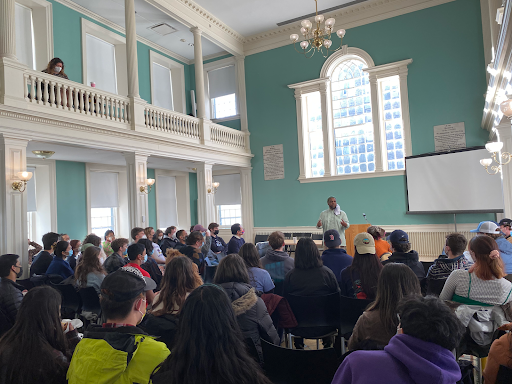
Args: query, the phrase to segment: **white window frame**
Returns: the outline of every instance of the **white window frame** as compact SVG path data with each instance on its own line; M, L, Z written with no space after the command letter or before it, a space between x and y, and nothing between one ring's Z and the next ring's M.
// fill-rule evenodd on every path
M52 4L45 0L16 0L16 3L32 9L33 30L34 36L33 42L35 54L35 60L36 70L40 71L46 68L50 60L54 57L53 32L53 25Z
M82 74L83 84L89 86L90 82L87 77L87 56L86 35L88 34L105 41L115 46L115 67L116 73L117 95L122 96L128 95L128 81L127 70L126 47L126 38L83 18L81 20L81 32L82 54Z
M234 57L230 57L225 59L215 61L210 63L204 64L203 69L204 78L205 100L205 109L207 118L212 120L215 123L223 122L226 121L237 120L241 118L240 111L240 94L242 93L240 90L241 83L239 79L239 68L238 60ZM214 70L223 68L232 65L235 67L235 75L236 88L235 93L237 113L236 115L218 119L212 119L213 114L212 107L212 101L209 95L209 89L208 72Z
M186 114L186 103L185 80L185 76L184 65L177 62L150 49L150 67L151 89L151 97L152 103L154 98L153 81L153 62L169 69L171 73L171 85L173 101L173 111Z
M385 128L382 123L381 106L379 95L379 82L389 77L399 76L400 84L400 91L404 138L404 153L406 157L412 155L407 79L408 65L412 63L412 59L376 66L369 54L358 48L349 47L345 45L342 49L329 57L323 65L319 79L288 85L288 87L295 90L297 117L300 174L298 179L301 183L320 182L335 180L357 179L401 175L405 175L405 170L386 170L383 164L387 152L385 148ZM364 60L369 68L363 70L368 73L371 87L372 120L374 131L375 171L351 174L338 175L335 170L334 141L334 132L332 116L332 100L330 87L331 83L330 77L337 66L342 62L351 59ZM307 118L305 96L313 92L320 92L322 113L322 127L324 143L324 175L312 177L310 167Z
M232 224L226 225L222 225L221 222L220 211L221 211L220 207L223 205L215 205L215 212L216 222L219 223L219 229L230 229ZM240 220L235 221L240 224L243 228L243 220L242 215L243 217L242 210L242 204L233 204L234 206L239 205L240 207Z
M159 176L175 177L176 185L176 192L177 212L178 222L173 225L179 228L188 228L192 225L191 221L190 202L190 197L189 174L188 172L164 170L160 169L155 169L155 178L157 181ZM160 210L166 209L164 207L158 207L158 193L167 193L161 190L157 182L155 186L156 218L157 226L158 224L158 217Z

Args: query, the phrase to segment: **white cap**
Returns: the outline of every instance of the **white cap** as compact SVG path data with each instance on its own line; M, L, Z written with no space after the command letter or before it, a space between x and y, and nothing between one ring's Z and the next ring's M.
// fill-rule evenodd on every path
M482 221L484 222L480 222L477 228L478 229L471 230L470 232L484 233L493 234L499 234L500 230L499 226L495 223L491 221Z

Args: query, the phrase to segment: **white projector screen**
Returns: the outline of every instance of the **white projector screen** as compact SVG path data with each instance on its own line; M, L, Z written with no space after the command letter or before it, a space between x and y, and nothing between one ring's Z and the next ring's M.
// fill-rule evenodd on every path
M503 199L500 172L496 175L489 175L480 163L480 159L491 157L486 149L475 148L456 152L415 156L406 158L406 171L408 202L408 213L440 213L503 212Z

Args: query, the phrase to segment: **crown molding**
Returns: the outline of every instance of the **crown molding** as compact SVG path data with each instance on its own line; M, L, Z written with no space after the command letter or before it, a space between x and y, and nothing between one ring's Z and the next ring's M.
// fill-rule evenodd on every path
M336 18L337 22L336 28L342 27L347 30L356 27L424 9L451 2L456 0L369 0L364 2L356 4L325 14L325 18ZM300 29L300 22L289 24L285 26L249 36L244 41L244 54L249 55L273 49L287 45L292 44L289 38L290 34L297 33Z

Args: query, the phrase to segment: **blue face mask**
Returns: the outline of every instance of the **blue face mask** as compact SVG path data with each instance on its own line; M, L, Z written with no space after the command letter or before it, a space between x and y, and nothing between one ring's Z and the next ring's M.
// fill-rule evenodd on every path
M144 262L147 262L148 257L147 253L145 256L144 254Z
M203 240L201 248L204 247L205 243Z
M148 255L151 256L153 255L154 251L151 251L151 253L150 251Z
M126 256L127 254L127 249L125 249L123 253L123 256Z
M73 256L73 250L72 249L68 251L68 256Z

